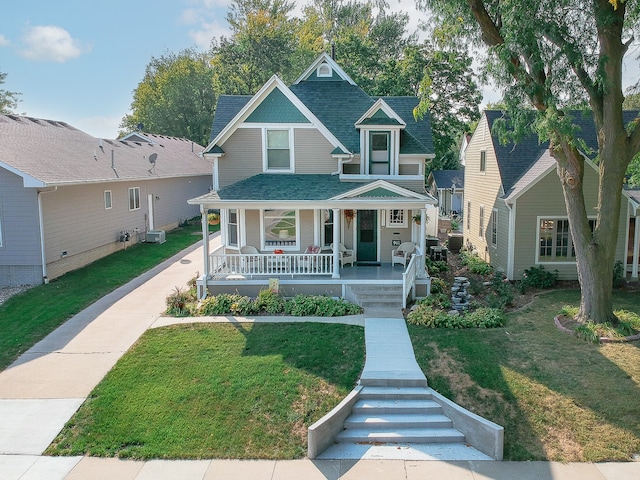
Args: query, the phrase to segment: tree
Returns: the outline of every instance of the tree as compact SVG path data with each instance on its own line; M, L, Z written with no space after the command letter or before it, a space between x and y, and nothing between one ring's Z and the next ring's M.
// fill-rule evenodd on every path
M186 138L203 145L208 144L216 101L216 96L213 86L213 72L209 55L188 48L176 54L167 53L158 58L153 57L146 68L145 76L134 91L130 114L125 115L120 125L124 133L128 133L136 129L139 124L144 124L144 130L151 133Z
M301 54L298 42L300 38L296 36L300 23L297 19L289 18L294 5L284 0L234 0L227 15L227 20L231 29L231 36L212 40L212 49L214 71L214 82L217 92L227 94L253 94L266 83L271 76L276 74L286 82L292 82L298 73L297 62Z
M569 2L546 0L525 0L518 2L500 2L476 0L425 0L419 2L434 11L441 25L455 26L455 35L489 46L489 61L485 63L496 81L505 88L505 100L509 107L516 131L522 131L524 122L544 139L549 140L551 153L556 161L575 247L578 276L581 287L581 300L578 315L580 322L618 322L613 312L612 281L624 175L630 162L640 149L640 117L626 126L623 121L622 60L639 29L640 7L638 0L576 0ZM579 104L587 105L592 113L598 139L596 158L599 171L598 196L595 227L591 230L584 198L583 179L585 169L584 146L580 141L567 107ZM535 115L529 115L524 105L535 108Z
M19 101L18 96L21 94L3 89L0 89L0 114L10 114L14 112L17 107ZM4 84L7 76L7 73L0 72L0 85Z

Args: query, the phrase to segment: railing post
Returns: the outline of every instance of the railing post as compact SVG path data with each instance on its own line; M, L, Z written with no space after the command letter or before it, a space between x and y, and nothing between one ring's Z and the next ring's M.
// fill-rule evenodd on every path
M203 268L204 270L203 274L204 278L208 278L210 273L209 268L209 234L208 219L207 210L204 205L200 205L201 215L201 219L203 238L203 246L204 264Z

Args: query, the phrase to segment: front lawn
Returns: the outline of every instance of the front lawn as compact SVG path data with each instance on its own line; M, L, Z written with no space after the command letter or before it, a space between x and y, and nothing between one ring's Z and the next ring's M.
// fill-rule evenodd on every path
M298 323L294 324L196 324L148 330L97 387L45 453L55 455L86 455L131 458L187 458L288 459L305 457L307 446L307 428L336 405L354 386L364 365L364 331L362 327L333 324Z
M472 411L505 427L504 460L602 461L631 461L640 451L640 343L594 345L560 332L554 325L553 318L566 305L578 305L580 297L579 291L562 290L541 295L528 308L508 314L505 328L491 329L447 330L408 325L417 359L433 388ZM639 313L638 292L615 291L615 307Z
M201 239L201 224L197 221L167 232L165 244L136 244L105 257L85 267L68 273L46 285L39 285L9 299L0 306L0 370L6 368L17 356L25 351L67 320L100 298Z

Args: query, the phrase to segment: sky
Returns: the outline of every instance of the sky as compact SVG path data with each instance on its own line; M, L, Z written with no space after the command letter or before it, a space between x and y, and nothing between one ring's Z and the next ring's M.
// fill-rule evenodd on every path
M63 121L96 137L117 138L119 122L129 110L134 90L143 78L145 68L151 58L193 47L202 50L208 49L212 38L230 34L225 17L232 0L11 0L4 3L0 20L0 72L8 74L1 88L21 93L17 113L39 118ZM409 31L416 31L420 22L426 20L426 13L416 11L414 0L389 0L391 11L402 10L410 14ZM489 87L484 87L485 101L497 101L500 96ZM637 81L639 77L637 60L630 74ZM295 1L298 16L304 2Z

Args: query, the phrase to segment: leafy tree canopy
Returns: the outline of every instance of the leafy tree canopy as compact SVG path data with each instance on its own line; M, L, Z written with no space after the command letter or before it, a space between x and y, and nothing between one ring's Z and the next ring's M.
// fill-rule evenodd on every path
M121 133L129 133L137 129L138 124L144 124L144 130L152 133L186 138L205 146L208 142L217 98L213 87L213 71L209 54L199 53L192 49L186 49L177 54L167 53L157 58L152 58L145 71L145 76L133 93L133 100L131 106L131 113L125 116L120 125Z
M5 89L0 88L0 114L9 114L14 113L19 101L18 96L21 94L9 91ZM4 84L7 76L7 73L0 72L0 85Z

